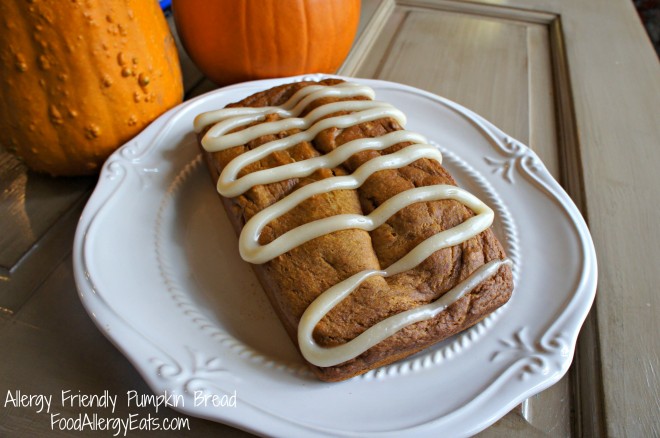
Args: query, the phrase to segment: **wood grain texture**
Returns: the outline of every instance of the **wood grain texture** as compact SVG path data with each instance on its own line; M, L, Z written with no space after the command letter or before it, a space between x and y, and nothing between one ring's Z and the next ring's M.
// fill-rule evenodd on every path
M557 16L553 14L444 1L407 1L382 3L379 13L368 31L377 32L377 36L365 34L365 41L359 41L341 72L361 77L373 77L409 84L449 98L479 113L535 150L555 177L560 179L559 144L557 128L557 94L554 78L551 36ZM502 436L514 432L520 436L527 436L533 433L546 433L555 436L568 436L572 431L571 378L567 376L551 388L529 399L483 435Z
M0 238L0 308L16 311L29 298L35 287L45 280L53 268L70 250L71 242L67 234L61 232L66 229L74 230L80 211L97 178L92 177L66 178L55 178L30 172L22 162L4 150L0 149Z
M575 2L555 0L364 0L360 36L341 73L404 81L446 96L472 108L533 147L586 214L597 248L600 269L597 301L581 335L572 376L529 400L484 432L481 436L660 436L658 380L659 324L655 313L660 303L654 286L660 282L657 219L660 208L649 201L660 199L660 179L655 168L660 159L660 65L629 0L587 0ZM0 327L0 347L5 354L0 364L0 394L13 387L33 392L58 391L65 385L90 391L135 389L151 393L127 360L95 328L76 297L69 256L75 223L86 188L26 189L37 181L0 152L0 245ZM48 432L46 421L29 410L0 409L0 435L34 436ZM246 436L243 432L218 424L192 418L191 435ZM184 60L184 74L189 97L215 88ZM426 56L420 45L428 47L434 58ZM397 63L388 53L396 51Z
M653 165L659 160L659 65L630 2L620 0L572 2L515 0L503 1L407 1L381 3L381 9L392 11L381 16L381 22L371 27L381 33L364 44L363 53L355 53L346 63L349 72L361 76L374 76L406 82L442 94L475 110L536 149L585 214L594 237L601 266L597 302L578 345L578 355L572 378L576 418L573 433L589 436L658 436L658 407L658 321L652 316L659 303L653 287L659 278L654 266L660 258L653 218L658 216L658 207L645 200L658 199L659 179ZM455 24L460 19L467 25L489 19L525 23L526 29L529 65L521 68L486 54L481 60L489 78L495 65L514 74L502 73L503 78L517 77L518 90L501 101L498 109L489 93L472 93L460 87L478 77L469 41L480 33L475 29L465 36ZM501 113L522 114L511 107L527 91L530 101L522 119ZM465 68L464 76L452 77L451 68L436 59L442 54L449 63L456 60ZM568 384L553 400L558 412L572 412L564 401ZM522 410L533 423L534 412L543 411L544 403L534 405L531 399ZM521 48L520 40L508 35L506 56ZM555 430L544 425L543 430L564 437L567 429ZM435 10L447 17L453 13L455 21L433 16ZM416 11L425 10L423 18L417 20ZM406 70L405 64L418 66L414 71ZM434 75L421 73L428 66ZM439 27L447 26L455 32L447 32ZM456 32L466 38L452 39ZM550 57L537 57L545 51ZM459 45L451 54L453 44Z
M660 199L660 177L655 168L660 159L660 65L630 1L606 0L598 2L559 2L547 0L535 2L533 7L561 14L565 49L575 113L575 122L581 168L570 170L567 176L569 193L576 198L580 196L595 243L599 262L599 287L591 323L595 325L585 345L580 345L579 349L589 351L595 348L595 358L584 368L583 379L602 376L602 400L591 400L582 407L581 433L585 435L634 436L660 436L658 380L660 341L657 335L660 327L656 314L660 301L655 286L660 280L657 264L660 259L656 221L660 208L650 200ZM603 432L590 415L598 412L600 403L602 407ZM529 2L520 0L505 1L508 6L526 6ZM581 178L583 187L573 187Z
M29 172L22 162L4 150L0 149L0 209L3 213L0 217L0 229L12 232L0 233L0 268L8 275L8 271L15 269L20 260L61 216L88 191L94 182L95 178L54 178Z
M53 412L59 412L62 417L75 417L84 412L115 418L128 418L132 414L138 414L142 418L148 415L161 418L187 417L170 409L159 409L158 414L153 407L136 408L127 406L127 392L133 390L146 395L152 392L130 363L103 335L95 326L83 308L74 285L71 256L56 265L48 280L41 285L27 303L6 323L0 316L0 345L5 353L12 352L0 362L0 392L3 402L0 406L0 436L6 437L25 436L102 436L103 432L84 432L51 430L50 417L47 413L36 413L34 408L3 406L8 392L19 390L24 394L53 395ZM251 435L231 427L197 418L188 417L190 430L163 433L151 432L155 436L203 436L244 437ZM119 398L114 414L110 409L74 407L61 403L61 390L71 390L73 394L103 394L105 389ZM134 431L128 435L142 436L145 432Z

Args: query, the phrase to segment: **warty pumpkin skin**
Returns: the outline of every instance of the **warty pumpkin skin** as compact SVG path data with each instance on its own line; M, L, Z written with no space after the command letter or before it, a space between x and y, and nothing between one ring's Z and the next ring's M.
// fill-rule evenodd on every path
M173 0L173 10L177 31L188 54L202 72L213 81L221 85L256 79L288 76L307 73L334 73L342 63L350 49L356 33L360 14L360 0Z
M0 8L0 145L20 156L32 170L57 175L78 175L95 173L110 153L133 137L161 113L181 102L183 93L181 73L175 43L157 2L153 0L66 0L1 0Z

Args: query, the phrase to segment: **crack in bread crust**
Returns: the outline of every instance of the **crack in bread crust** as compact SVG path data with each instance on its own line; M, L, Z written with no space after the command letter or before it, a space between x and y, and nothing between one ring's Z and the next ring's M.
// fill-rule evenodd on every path
M372 232L353 229L338 231L313 239L262 265L252 265L272 304L294 342L300 317L312 301L328 288L355 273L369 269L381 270L400 259L424 239L462 223L474 214L458 201L442 200L414 204L404 208ZM479 267L491 261L505 258L504 249L489 229L460 244L437 251L414 269L388 278L372 277L327 314L315 328L313 335L319 346L328 347L345 343L385 318L436 300ZM319 378L328 381L343 380L408 356L471 326L509 300L513 287L511 268L504 264L494 277L489 278L434 318L410 325L353 359L332 367L312 367ZM455 181L437 161L421 159L403 168L375 172L358 190L341 190L313 196L267 226L260 237L260 244L266 244L288 231L307 222L343 213L368 214L392 196L411 188L439 184L457 185ZM252 216L303 186L317 180L350 173L369 159L394 152L409 144L401 143L382 151L364 151L355 154L335 169L319 169L310 176L254 187L236 198L223 198L223 203L237 234ZM403 128L390 118L363 123L341 130L334 128L323 131L313 140L273 154L243 169L239 176L325 154L353 139L375 137ZM266 142L299 132L292 130L259 138L245 145L211 153L203 152L214 182L224 167L235 157ZM301 88L315 83L301 82L281 86L256 94L230 106L273 106L282 104ZM341 99L328 97L311 103L305 111ZM321 85L333 85L342 81L332 79L320 82ZM269 115L267 121L276 120L279 116Z

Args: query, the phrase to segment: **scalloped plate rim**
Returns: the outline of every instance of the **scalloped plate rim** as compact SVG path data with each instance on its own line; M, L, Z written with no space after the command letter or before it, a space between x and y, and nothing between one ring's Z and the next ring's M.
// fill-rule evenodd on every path
M449 100L416 88L387 81L341 77L336 75L318 74L247 82L212 91L190 100L166 112L136 137L113 154L103 167L99 182L81 216L74 241L74 274L81 301L95 324L118 349L128 358L152 389L167 390L169 386L158 380L151 369L144 367L144 360L130 351L136 348L127 346L123 333L133 329L99 294L86 269L84 248L95 217L122 183L113 187L106 182L113 175L112 164L118 160L131 162L126 151L130 144L146 138L152 140L159 135L156 131L164 126L182 110L220 93L261 86L266 87L297 80L333 77L364 82L370 85L381 85L414 92L445 104L467 117L477 121L502 138L510 138L500 130L475 113ZM583 248L590 272L583 273L583 277L588 277L586 285L574 293L572 300L579 295L583 302L570 321L574 329L570 332L569 347L565 361L539 384L521 393L490 415L460 429L451 429L461 435L477 432L490 425L524 399L556 383L565 373L572 360L578 331L587 315L595 296L597 271L595 253L587 227L574 204L559 185L540 164L540 178L547 186L548 191L562 203L584 241ZM306 425L277 418L256 408L246 414L248 418L237 418L231 415L220 416L214 411L186 408L178 409L188 414L222 422L256 433L275 432L279 433L308 432L312 430ZM351 434L348 430L327 430L320 428L313 431L321 434L334 433ZM152 151L150 142L146 142L146 146L141 150L138 142L138 156L147 155ZM139 342L145 346L160 349L146 338ZM360 434L378 436L391 434L392 430L372 433ZM263 422L257 427L250 426L256 415ZM533 151L527 150L527 154L540 163ZM267 429L262 426L268 424Z

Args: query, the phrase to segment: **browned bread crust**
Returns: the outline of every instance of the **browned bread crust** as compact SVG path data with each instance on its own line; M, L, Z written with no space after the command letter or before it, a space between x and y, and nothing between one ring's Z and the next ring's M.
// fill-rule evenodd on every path
M352 229L336 232L314 239L264 264L253 267L275 310L296 345L298 322L309 304L326 289L357 272L368 269L383 269L402 257L426 238L462 223L474 213L453 199L411 205L402 210L373 232ZM504 249L489 229L459 245L438 251L414 269L388 278L372 277L324 317L312 333L318 345L328 347L347 342L378 322L392 315L434 301L482 265L492 260L505 258ZM327 381L340 381L406 357L468 328L508 301L513 288L511 268L504 264L494 277L486 280L433 319L416 323L401 330L354 359L332 367L312 367L318 378ZM367 215L390 197L410 188L439 184L457 184L447 171L435 160L421 159L406 167L376 172L357 190L343 190L314 196L266 227L259 241L263 245L301 224L337 214L354 213ZM235 198L223 198L223 203L237 234L252 216L302 186L317 180L351 172L371 158L398 150L408 144L398 144L384 151L366 151L355 154L336 169L322 169L309 176L256 187ZM353 139L378 136L401 128L394 120L387 118L341 130L334 128L323 131L311 142L301 143L286 151L277 152L244 169L239 176L261 169L274 167L324 154ZM292 131L261 137L245 145L214 153L203 153L214 182L225 166L235 157L268 141L297 132ZM317 83L299 82L280 86L256 94L230 106L269 106L282 104L302 87ZM326 98L314 101L301 116L318 106L340 99ZM341 81L327 79L319 84L330 85ZM279 116L271 115L267 120L276 120Z

